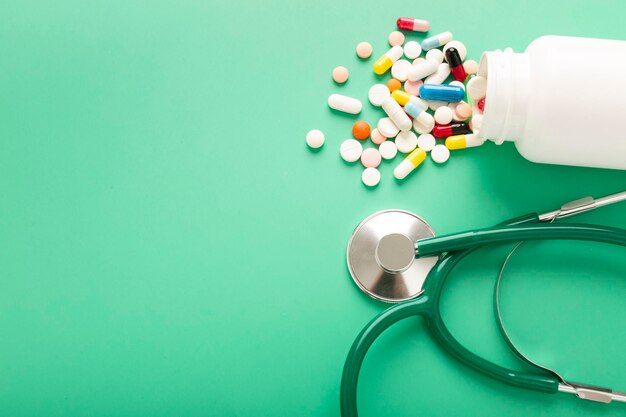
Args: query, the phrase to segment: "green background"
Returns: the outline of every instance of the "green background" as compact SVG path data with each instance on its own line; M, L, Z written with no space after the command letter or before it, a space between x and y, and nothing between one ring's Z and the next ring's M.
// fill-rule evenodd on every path
M359 293L345 267L345 246L354 227L368 214L386 208L403 208L424 216L439 234L483 226L530 211L555 209L563 202L588 195L598 196L626 189L626 172L531 164L518 155L511 144L455 152L444 167L428 161L404 182L392 180L393 163L383 163L381 185L370 191L360 183L361 168L340 161L337 149L356 118L333 114L325 105L328 94L340 91L364 100L362 119L374 124L382 113L366 101L367 88L377 80L370 66L387 47L386 38L400 15L429 18L434 34L448 29L467 45L469 57L478 60L482 51L510 46L520 51L541 34L557 34L626 39L623 1L493 1L397 2L193 1L68 0L53 2L24 0L1 2L0 23L0 416L259 416L338 416L338 394L342 365L355 334L385 306ZM512 336L529 356L562 372L566 379L626 390L625 332L626 260L623 250L590 244L541 243L524 246L503 282L503 314ZM449 415L618 416L625 412L624 404L592 404L564 395L547 395L502 385L460 365L432 342L419 318L396 325L377 342L365 361L359 389L362 416ZM444 318L462 343L499 364L522 368L502 343L493 320L490 292L505 248L483 250L450 280L443 301ZM626 204L579 216L578 221L626 227ZM320 152L310 152L303 139L312 127L326 132L326 143ZM335 65L347 65L352 75L346 86L335 86L329 76ZM360 62L353 47L365 39L374 45L373 60Z

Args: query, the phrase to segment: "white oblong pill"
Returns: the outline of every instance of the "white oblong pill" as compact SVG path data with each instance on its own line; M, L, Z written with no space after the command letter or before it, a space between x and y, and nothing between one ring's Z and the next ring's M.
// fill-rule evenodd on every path
M395 143L399 152L408 153L414 150L417 146L417 137L414 132L409 131L407 132L400 132L395 139Z
M431 157L433 161L439 164L445 163L449 158L450 156L450 152L448 148L444 145L442 144L438 144L432 149L431 153Z
M414 41L408 41L404 46L404 54L407 58L412 59L416 59L421 54L422 50L421 46L418 42Z
M450 69L449 64L445 63L441 63L438 67L436 72L428 77L424 80L424 84L441 84L447 79L450 74Z
M459 54L462 61L465 61L465 59L467 55L467 50L465 45L461 42L457 40L453 40L449 42L444 46L443 51L444 57L447 50L451 47L452 47L456 48Z
M425 60L418 62L408 69L407 74L407 79L411 81L417 81L436 73L439 64L433 60Z
M306 136L306 142L308 146L314 149L320 148L324 144L325 138L324 133L317 129L312 129L314 130L309 131Z
M360 142L354 139L347 139L341 144L340 149L340 155L343 160L347 162L355 162L360 159L363 149L363 148Z
M474 76L468 81L466 89L467 93L472 99L476 101L486 96L487 84L487 79L481 76Z
M377 126L377 131L387 138L393 138L399 133L399 129L393 122L389 117L379 119Z
M413 122L413 128L416 132L421 134L430 133L434 127L435 123L433 118L432 117L428 119L428 124L423 123L420 119L416 118Z
M381 106L383 101L390 96L390 91L388 87L384 84L376 84L369 88L368 94L368 98L372 105L379 107Z
M331 94L328 98L328 106L335 110L343 112L352 114L356 114L360 113L362 108L362 104L360 100L348 96L337 94Z
M366 168L362 173L361 177L362 181L365 185L369 187L373 187L377 185L380 181L381 175L379 170L375 168Z
M382 107L385 112L397 127L402 131L407 131L411 129L412 125L411 119L409 117L404 111L404 110L393 97L389 97L382 103Z
M442 51L438 49L432 49L427 52L425 56L427 60L431 60L436 61L438 65L439 64L443 63L444 57L444 55Z
M452 121L454 114L452 109L451 109L446 105L447 106L442 106L437 109L434 114L435 123L443 125L449 124Z
M379 145L379 151L383 159L388 160L394 159L398 151L396 144L392 141L385 141Z
M412 68L412 63L406 60L400 59L394 63L391 69L391 73L392 77L402 82L406 81L407 79L409 69Z
M436 144L436 140L433 135L426 133L420 135L417 140L417 146L427 152L429 152L434 148Z

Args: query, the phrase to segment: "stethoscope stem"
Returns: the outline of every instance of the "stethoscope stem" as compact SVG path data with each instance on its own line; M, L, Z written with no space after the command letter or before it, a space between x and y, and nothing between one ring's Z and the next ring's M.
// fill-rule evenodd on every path
M573 394L582 399L587 400L604 403L609 403L613 401L626 402L626 393L622 392L614 391L610 389L603 388L581 384L567 383L560 383L558 390L561 392Z

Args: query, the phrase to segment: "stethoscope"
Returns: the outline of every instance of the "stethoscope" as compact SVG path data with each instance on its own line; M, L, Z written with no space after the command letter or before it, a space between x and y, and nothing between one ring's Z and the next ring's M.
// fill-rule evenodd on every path
M593 241L626 246L626 230L605 226L582 224L553 224L555 220L626 200L626 191L597 199L588 197L565 204L559 209L543 214L531 213L488 228L436 237L431 227L420 217L404 210L386 210L375 213L365 219L356 227L348 244L347 253L348 268L353 279L360 289L373 298L387 302L399 303L382 312L363 328L351 347L343 369L341 388L341 416L357 416L357 382L363 360L372 343L390 326L407 317L422 315L432 336L453 356L469 367L508 384L549 393L561 392L574 394L583 399L606 403L613 401L626 402L626 393L603 388L565 381L558 373L527 358L516 348L505 329L499 312L498 291L501 276L511 255L523 241L552 239ZM449 331L442 319L439 306L442 290L447 277L463 258L484 245L518 242L504 262L497 280L494 300L501 332L507 344L518 357L535 369L532 373L508 369L478 356L460 344Z

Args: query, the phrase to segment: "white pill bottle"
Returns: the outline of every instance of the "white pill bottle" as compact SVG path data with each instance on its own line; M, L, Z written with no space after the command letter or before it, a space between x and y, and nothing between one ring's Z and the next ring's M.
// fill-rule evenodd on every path
M626 170L626 41L556 36L543 36L532 42L524 53L515 53L511 50L486 52L481 59L479 74L488 77L484 113L479 135L500 144L504 141L513 141L521 155L533 162Z

